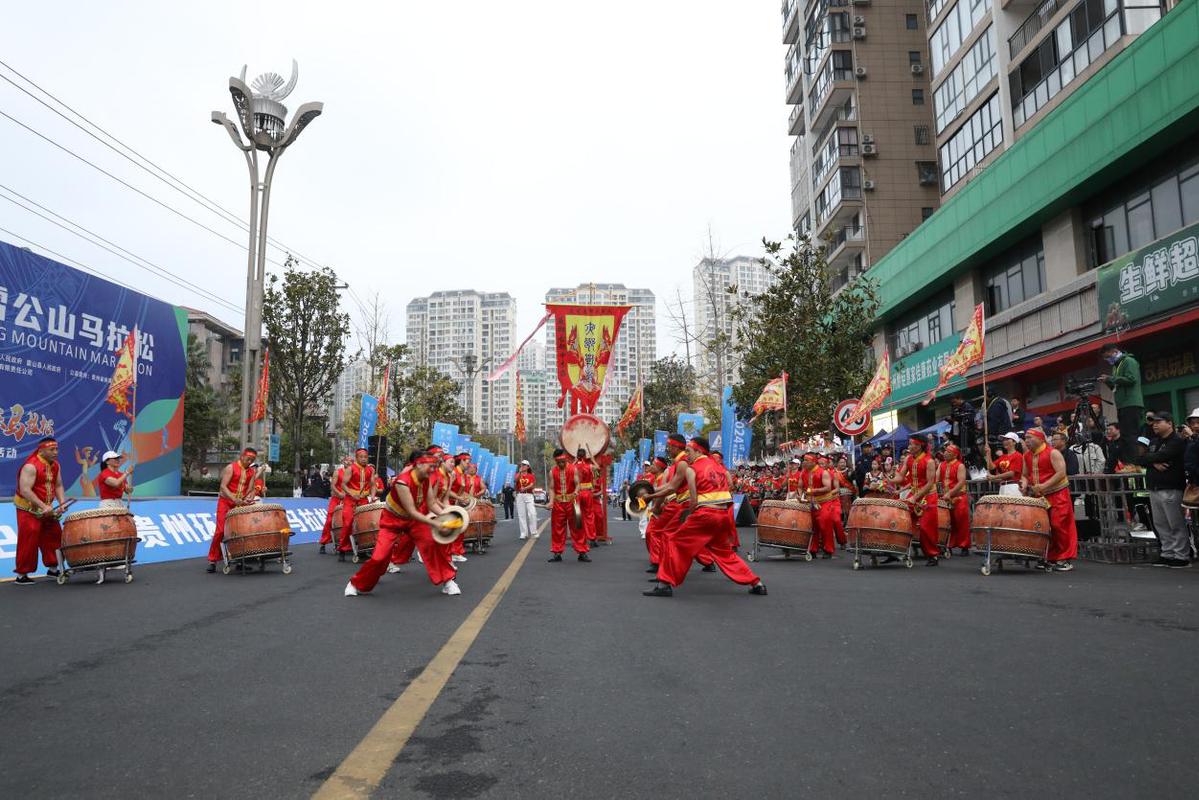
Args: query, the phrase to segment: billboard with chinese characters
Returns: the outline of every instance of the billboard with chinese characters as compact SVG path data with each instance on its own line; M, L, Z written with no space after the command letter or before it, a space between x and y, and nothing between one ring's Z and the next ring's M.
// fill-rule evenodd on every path
M1182 229L1174 234L1123 256L1099 268L1097 279L1098 301L1105 331L1118 331L1137 321L1161 314L1187 304L1199 303L1199 223Z
M100 456L108 449L127 455L125 470L134 469L135 496L178 495L180 482L187 325L186 312L164 302L0 241L0 498L14 495L18 470L42 436L53 435L59 440L62 475L68 496L95 498ZM132 422L105 400L119 347L135 325L139 332L136 418Z
M171 498L155 500L134 500L131 506L140 540L135 560L140 564L206 557L215 528L216 497L204 498ZM282 505L285 509L292 533L291 546L317 543L325 520L328 501L322 498L271 498L269 502ZM0 502L0 575L11 575L14 567L16 543L16 526L14 505ZM96 502L80 502L73 507L73 511L95 507ZM85 574L77 580L84 581L88 579ZM39 561L39 573L43 570Z

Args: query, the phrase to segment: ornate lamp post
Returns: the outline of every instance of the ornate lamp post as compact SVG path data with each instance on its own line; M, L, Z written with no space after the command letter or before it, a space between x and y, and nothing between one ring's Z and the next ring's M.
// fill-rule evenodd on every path
M262 311L267 243L267 225L271 184L278 158L310 122L322 113L324 103L316 102L302 104L289 125L285 123L287 109L282 102L294 89L298 78L298 65L293 59L291 79L286 82L280 75L270 72L259 75L249 87L245 82L246 66L242 69L240 78L229 78L229 87L240 128L236 127L223 112L213 111L210 120L226 129L236 147L243 152L249 172L251 188L243 366L240 443L242 448L257 442L254 425L244 422L249 417L251 400L262 365ZM266 152L268 160L264 179L259 179L258 151Z

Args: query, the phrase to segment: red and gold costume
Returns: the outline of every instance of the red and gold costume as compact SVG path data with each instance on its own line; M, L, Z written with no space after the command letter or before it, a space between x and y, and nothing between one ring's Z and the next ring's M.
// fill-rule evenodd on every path
M812 503L814 532L808 552L816 553L821 550L830 555L834 552L837 533L839 527L844 535L841 523L841 508L835 481L827 470L819 466L812 466L801 473L801 488ZM831 488L823 488L826 474Z
M333 490L328 503L326 519L319 542L323 546L333 541L331 533L334 516L339 510L343 499L337 494L343 491L343 484L345 477L345 466L340 466L335 471L331 483Z
M356 462L345 467L345 476L342 484L344 495L341 501L342 527L338 547L338 552L351 552L349 537L353 531L353 521L355 512L358 507L369 502L375 485L375 471L372 465L362 465Z
M419 513L429 514L429 496L433 489L429 480L421 480L410 466L405 468L392 484L385 498L386 505L380 516L380 527L371 557L349 581L360 592L370 592L387 569L389 559L393 560L393 551L419 551L429 578L434 585L441 585L455 577L455 571L449 560L446 549L433 539L431 526L424 521L411 518L404 510L399 495L401 485L407 488Z
M969 549L971 543L969 501L966 493L955 495L951 500L950 517L951 526L949 539L947 544L949 548ZM938 466L938 483L944 496L947 496L965 482L961 475L964 469L955 449L947 451L947 459Z
M912 508L922 551L927 558L935 558L940 556L937 511L938 496L936 490L934 471L933 484L918 507L913 504ZM919 456L909 459L908 475L912 489L918 491L930 483L927 475L929 464L934 460L927 452L921 452Z
M595 518L596 512L595 506L596 468L589 458L575 461L574 467L579 503L583 524L583 533L589 545L594 544L596 536Z
M1063 474L1058 481L1043 490L1042 496L1049 504L1049 515L1051 535L1047 556L1049 562L1067 561L1076 557L1078 537L1073 503L1067 477ZM1056 473L1051 458L1052 449L1040 435L1036 449L1024 455L1024 475L1031 484L1041 484Z
M223 540L226 518L229 511L250 497L256 470L252 467L243 467L241 460L236 460L230 465L232 472L226 489L238 502L229 499L222 493L218 499L214 534L208 555L208 562L213 563L221 559L222 555L220 546Z
M599 542L609 542L607 531L607 507L608 499L607 474L611 459L602 455L596 458L598 463L594 466L595 476L595 488L593 494L592 513L592 530L595 540Z
M578 528L574 523L574 504L576 500L579 485L577 472L579 464L572 465L563 460L559 460L555 467L551 469L550 482L552 510L551 515L551 552L560 555L565 551L567 529L569 528L573 548L578 554L588 553L589 547L586 536L586 510L583 509L584 526Z
M17 543L14 571L20 575L25 575L36 571L39 550L42 563L48 569L56 568L58 564L56 551L61 545L62 528L56 515L40 517L34 513L35 506L18 494L14 498L17 520ZM31 491L42 502L49 505L55 501L60 472L60 466L57 461L50 461L42 456L43 447L39 448L27 458L22 467L32 464L37 472Z
M699 505L665 539L657 577L660 582L676 587L682 584L693 560L705 554L728 578L739 584L748 585L757 584L758 578L747 565L732 549L734 528L727 508L732 502L727 470L708 455L703 455L690 464L695 473L695 488Z
M651 564L660 565L665 552L666 541L670 534L679 524L678 517L690 498L685 483L681 490L664 498L660 509L650 521L646 531L647 548L650 554ZM678 471L680 462L685 461L685 453L680 451L662 474L655 488L666 486L673 481Z

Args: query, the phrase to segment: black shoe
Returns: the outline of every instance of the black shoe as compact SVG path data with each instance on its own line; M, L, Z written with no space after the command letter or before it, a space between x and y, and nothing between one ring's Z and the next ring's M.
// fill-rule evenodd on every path
M717 571L716 565L713 563L702 567L702 571L710 573Z
M591 562L592 560L588 554L589 553L579 553L577 560L581 562Z
M555 553L548 559L548 563L559 562L563 561L561 553Z
M939 562L939 557L931 557L925 562L925 566L938 566Z
M27 575L20 575L15 579L14 584L21 586L33 585L36 581Z
M52 567L46 569L46 573L47 577L57 577L60 573L57 568Z
M1169 568L1180 569L1189 568L1191 564L1190 560L1178 559L1170 559L1171 563L1165 565Z
M216 569L216 562L208 562L206 570L207 573L215 573Z
M644 571L647 573L656 574L659 568L658 565L651 564L649 568Z
M1168 558L1163 557L1159 557L1151 566L1156 567L1169 567L1173 560Z
M660 597L669 597L673 596L673 590L671 586L666 584L660 584L652 589L643 592L643 596Z
M325 554L327 553L326 546L327 545L322 544L319 548L319 554Z
M647 582L653 583L657 583L659 582L657 578L655 577L647 579Z
M767 590L764 584L760 584L753 586L749 589L749 593L755 595L763 595L763 596L768 594Z

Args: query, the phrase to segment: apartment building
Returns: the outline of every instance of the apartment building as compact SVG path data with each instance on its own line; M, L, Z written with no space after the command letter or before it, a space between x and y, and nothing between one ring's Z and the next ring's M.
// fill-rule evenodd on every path
M1045 0L1039 3L991 0L938 0L929 5L932 81L943 204L933 217L876 264L870 273L880 281L882 303L875 349L888 345L893 356L893 394L875 423L888 428L898 421L923 427L946 413L942 403L925 409L918 404L936 381L938 365L955 349L975 305L983 303L987 314L987 382L989 393L1021 398L1034 413L1051 414L1074 407L1067 383L1106 371L1097 356L1100 345L1117 341L1141 360L1146 405L1180 415L1199 405L1199 281L1199 80L1199 13L1195 0L1155 3L1138 0ZM977 368L952 387L981 397L982 370Z
M546 303L572 303L602 305L628 305L632 307L624 318L607 372L604 390L595 412L599 418L613 425L624 413L628 399L640 381L648 380L651 367L656 357L656 298L651 290L632 288L613 283L580 284L577 288L551 288L546 295ZM561 411L555 407L559 395L554 394L546 424L549 429L559 429L569 409L569 402ZM554 359L556 352L555 333L552 325L546 325L545 360ZM554 374L556 383L556 369L551 367L548 371Z
M785 63L786 101L792 107L787 130L794 137L790 157L794 230L826 247L834 287L843 286L887 253L935 211L940 199L934 137L925 6L920 0L785 0L782 6L784 41L789 46Z
M484 380L487 373L508 358L515 346L516 330L516 302L507 292L489 293L470 290L436 291L431 296L413 299L406 307L406 342L412 351L414 363L427 365L451 377L462 385L459 399L478 431L492 433L511 432L515 417L515 379L511 372L493 383Z
M747 293L750 297L766 292L774 283L774 279L759 257L736 256L729 258L703 258L693 269L693 334L700 344L698 349L699 363L698 373L702 384L718 392L721 387L739 382L740 360L735 352L738 342L737 325L732 312L745 302ZM724 334L719 346L711 346L719 334Z

